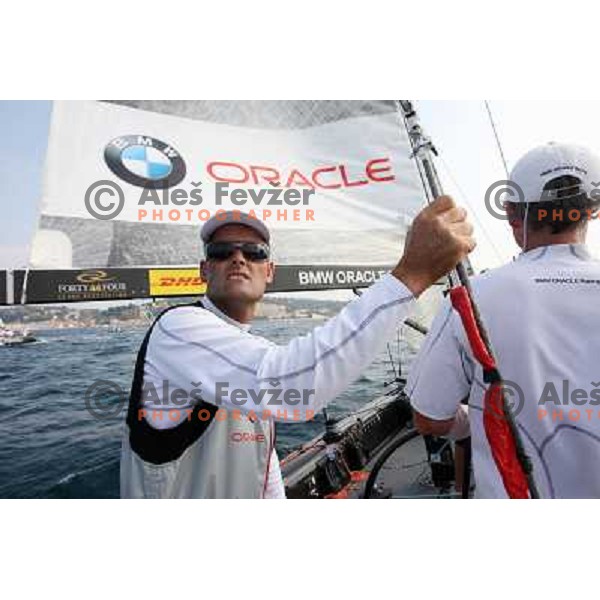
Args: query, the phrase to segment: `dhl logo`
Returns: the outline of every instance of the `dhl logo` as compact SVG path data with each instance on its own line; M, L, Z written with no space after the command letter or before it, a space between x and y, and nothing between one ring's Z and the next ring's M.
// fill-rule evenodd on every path
M205 294L206 289L206 285L199 275L198 269L178 269L166 270L163 269L159 270L149 270L150 296L170 296L193 295Z
M160 286L200 286L203 282L200 277L160 277L158 284Z

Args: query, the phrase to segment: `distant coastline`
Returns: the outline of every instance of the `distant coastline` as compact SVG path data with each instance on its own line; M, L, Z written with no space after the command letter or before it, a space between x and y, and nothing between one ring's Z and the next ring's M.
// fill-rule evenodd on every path
M33 331L60 329L74 329L95 328L119 331L133 329L146 328L153 317L168 306L190 302L190 300L184 298L173 301L158 301L154 303L131 303L121 306L106 308L79 308L75 305L48 305L7 307L0 312L0 316L6 324L16 331L28 330ZM257 319L279 320L300 319L323 320L334 316L344 306L345 302L292 299L266 299L261 303Z

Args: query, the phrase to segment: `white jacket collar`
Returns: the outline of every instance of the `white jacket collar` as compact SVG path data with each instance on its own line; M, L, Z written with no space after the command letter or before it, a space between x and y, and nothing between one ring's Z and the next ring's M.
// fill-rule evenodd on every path
M228 323L242 330L247 331L250 329L251 325L249 324L244 324L237 321L228 316L215 305L208 297L209 296L204 296L201 301L203 306L222 319Z

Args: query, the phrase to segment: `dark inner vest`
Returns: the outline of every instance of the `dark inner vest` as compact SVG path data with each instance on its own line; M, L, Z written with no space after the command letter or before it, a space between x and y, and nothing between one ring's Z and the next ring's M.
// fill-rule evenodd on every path
M156 465L160 465L176 460L194 443L202 436L214 419L218 409L215 405L202 401L195 406L191 416L175 427L168 429L154 429L141 414L142 404L144 366L148 345L153 329L163 315L172 310L183 307L193 306L205 309L200 302L190 304L186 304L170 307L157 316L147 332L142 343L137 356L130 396L126 422L129 428L129 440L131 448L143 461ZM210 414L209 419L199 420L198 413L202 410L207 410Z

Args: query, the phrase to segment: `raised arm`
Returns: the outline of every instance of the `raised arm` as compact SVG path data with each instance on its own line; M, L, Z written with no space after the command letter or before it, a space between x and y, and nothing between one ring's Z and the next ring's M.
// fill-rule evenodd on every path
M410 314L416 297L457 264L475 245L465 211L456 207L450 198L442 197L422 212L415 220L407 239L404 254L394 270L368 289L362 296L349 304L336 316L307 335L295 338L283 346L278 346L227 323L208 311L198 308L184 308L168 313L158 324L153 332L148 351L146 377L159 382L166 373L173 386L188 391L201 382L202 399L229 410L269 412L274 419L308 420L360 376L394 334L397 326Z

